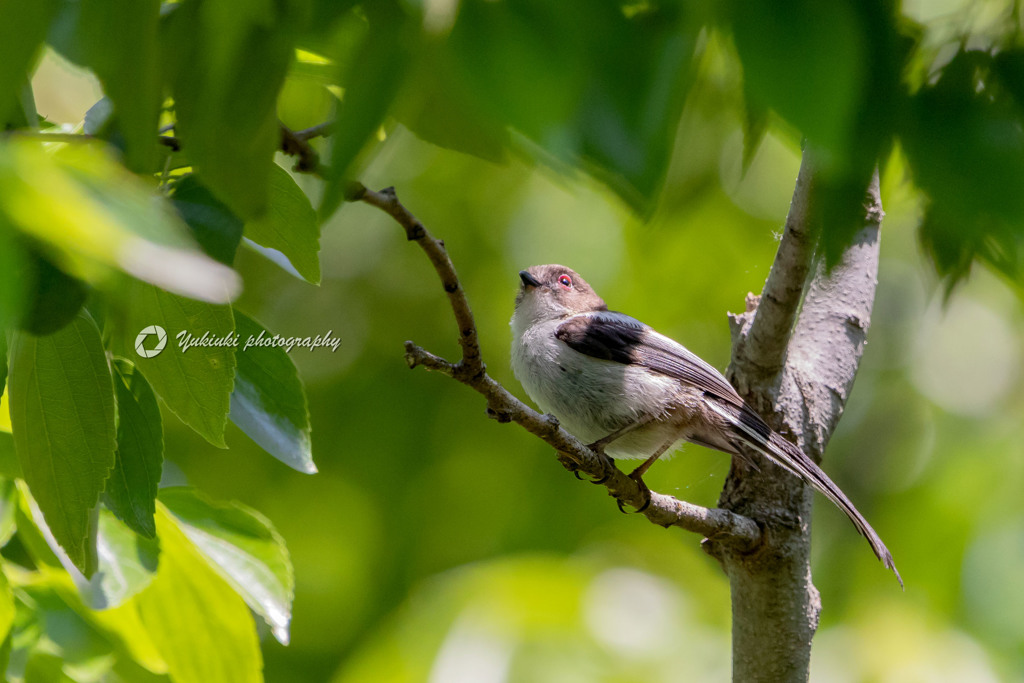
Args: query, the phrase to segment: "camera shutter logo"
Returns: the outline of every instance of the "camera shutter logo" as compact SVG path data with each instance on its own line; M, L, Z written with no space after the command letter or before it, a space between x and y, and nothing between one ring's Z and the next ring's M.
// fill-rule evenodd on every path
M144 358L149 358L154 357L161 353L167 344L167 335L165 329L158 325L150 325L140 331L135 341L135 349L137 354ZM156 345L151 349L145 348L144 343L150 335L155 335L157 339Z

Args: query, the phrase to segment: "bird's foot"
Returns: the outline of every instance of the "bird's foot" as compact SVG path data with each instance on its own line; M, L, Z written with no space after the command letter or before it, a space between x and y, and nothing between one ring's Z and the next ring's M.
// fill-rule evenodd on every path
M587 445L587 448L596 453L603 464L603 475L599 478L589 480L594 484L603 484L607 482L615 468L613 461L605 452L606 440L603 439Z
M579 472L579 465L574 458L563 452L558 452L557 455L559 461L567 471L571 472L578 480L583 480Z
M650 506L652 499L651 492L642 477L644 468L640 466L628 475L630 479L635 481L639 489L644 501L633 513L642 513ZM623 506L623 502L617 499L617 504L621 512L625 513Z

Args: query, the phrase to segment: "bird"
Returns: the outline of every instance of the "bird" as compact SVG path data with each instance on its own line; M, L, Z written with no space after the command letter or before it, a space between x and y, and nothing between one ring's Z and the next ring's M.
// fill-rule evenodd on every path
M649 505L650 494L641 477L658 458L688 441L750 461L743 449L751 449L815 488L844 512L884 565L903 583L888 547L845 494L809 456L766 424L717 369L677 342L629 315L609 310L605 302L579 274L564 265L536 265L519 272L520 284L510 325L512 333L511 363L513 372L533 401L545 412L554 415L567 431L596 451L617 459L646 458L630 475L647 495Z

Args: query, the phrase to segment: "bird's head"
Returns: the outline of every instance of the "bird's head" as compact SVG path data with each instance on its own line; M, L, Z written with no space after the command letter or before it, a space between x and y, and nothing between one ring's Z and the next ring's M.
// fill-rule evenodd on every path
M586 312L607 310L607 306L601 297L597 295L587 282L573 270L565 266L554 264L533 266L519 272L521 284L516 300L516 316L523 315L533 321L555 319Z

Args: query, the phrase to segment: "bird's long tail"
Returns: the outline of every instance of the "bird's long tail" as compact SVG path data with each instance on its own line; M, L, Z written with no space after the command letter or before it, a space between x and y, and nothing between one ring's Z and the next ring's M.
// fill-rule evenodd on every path
M903 588L903 581L895 565L891 554L879 536L850 500L819 466L796 446L771 429L749 408L745 407L739 414L730 415L737 436L746 444L760 452L773 462L812 485L845 513L861 535L865 537L876 555L888 569L892 571Z

